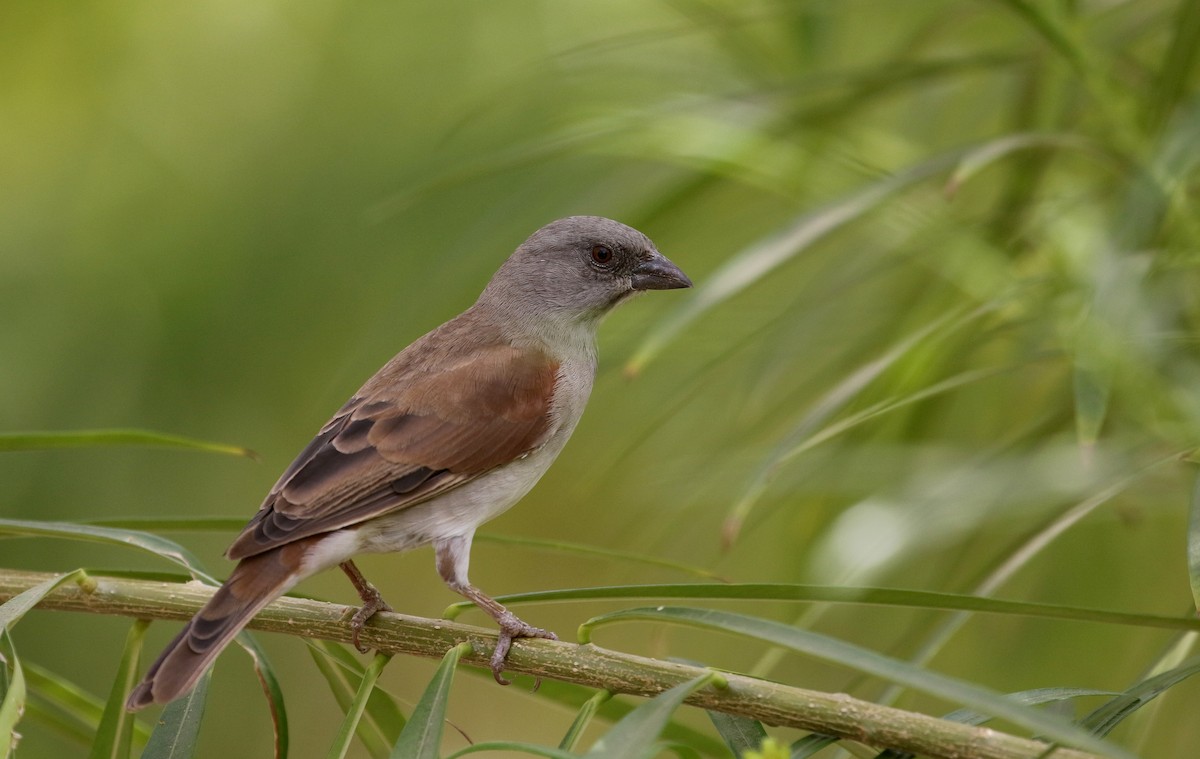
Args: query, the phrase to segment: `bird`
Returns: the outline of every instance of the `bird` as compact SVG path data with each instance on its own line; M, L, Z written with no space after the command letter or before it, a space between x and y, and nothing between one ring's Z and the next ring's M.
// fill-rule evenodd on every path
M620 222L597 216L572 216L551 222L534 232L504 261L470 308L410 344L381 368L341 407L279 477L256 513L225 553L238 562L226 581L169 644L132 691L125 706L132 711L184 696L255 614L308 576L337 565L348 575L362 602L350 621L355 647L365 653L358 634L375 612L392 610L352 561L357 554L405 551L432 544L438 573L447 585L491 616L500 628L490 664L496 682L508 684L501 674L513 639L525 637L556 639L554 633L530 625L476 587L468 579L469 552L476 527L510 508L528 493L560 453L580 419L592 389L597 366L597 327L613 308L641 292L692 287L691 280L642 233Z

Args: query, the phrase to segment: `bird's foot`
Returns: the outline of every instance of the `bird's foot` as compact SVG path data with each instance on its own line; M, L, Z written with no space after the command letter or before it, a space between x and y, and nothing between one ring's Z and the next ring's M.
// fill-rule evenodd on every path
M362 645L360 641L360 634L367 621L379 611L392 611L391 607L386 603L377 589L372 586L368 585L369 591L360 591L362 596L363 604L355 613L351 619L350 624L352 631L352 641L354 646L359 652L364 654L369 652L370 648Z
M517 638L540 638L552 640L558 640L557 635L550 631L532 626L519 619L516 615L506 609L496 620L500 627L499 636L490 663L494 678L500 685L508 685L512 683L502 676L508 654L513 640ZM534 689L540 684L540 679Z

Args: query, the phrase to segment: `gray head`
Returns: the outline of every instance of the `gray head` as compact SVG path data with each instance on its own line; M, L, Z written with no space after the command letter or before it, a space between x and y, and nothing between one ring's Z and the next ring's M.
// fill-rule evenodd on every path
M554 315L586 320L599 319L618 303L641 291L691 287L691 281L677 266L657 251L652 241L639 231L610 219L592 216L573 216L554 221L535 232L513 253L494 276L481 297L479 302L518 304L523 314L530 316Z

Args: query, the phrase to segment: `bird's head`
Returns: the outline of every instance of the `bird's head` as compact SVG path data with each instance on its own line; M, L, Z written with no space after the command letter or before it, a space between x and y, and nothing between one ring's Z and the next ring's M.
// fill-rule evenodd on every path
M572 216L554 221L533 233L510 257L493 277L481 299L517 309L523 316L561 318L577 321L597 321L619 303L640 292L691 287L691 281L678 267L659 252L651 240L639 231L610 219L592 216Z

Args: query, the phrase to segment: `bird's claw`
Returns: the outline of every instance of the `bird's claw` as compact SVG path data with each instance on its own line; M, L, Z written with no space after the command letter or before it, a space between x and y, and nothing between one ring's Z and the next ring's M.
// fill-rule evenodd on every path
M372 649L361 644L360 639L360 634L367 621L380 611L392 612L392 608L383 599L377 590L372 587L373 594L363 598L364 603L355 613L351 619L350 624L352 632L352 643L357 650L364 655Z
M512 683L502 676L508 654L513 640L517 638L540 638L552 640L558 640L557 635L550 631L529 625L510 613L507 617L498 621L500 625L500 630L497 642L490 661L490 665L495 681L501 685L509 685ZM540 678L534 685L534 691L540 684Z

